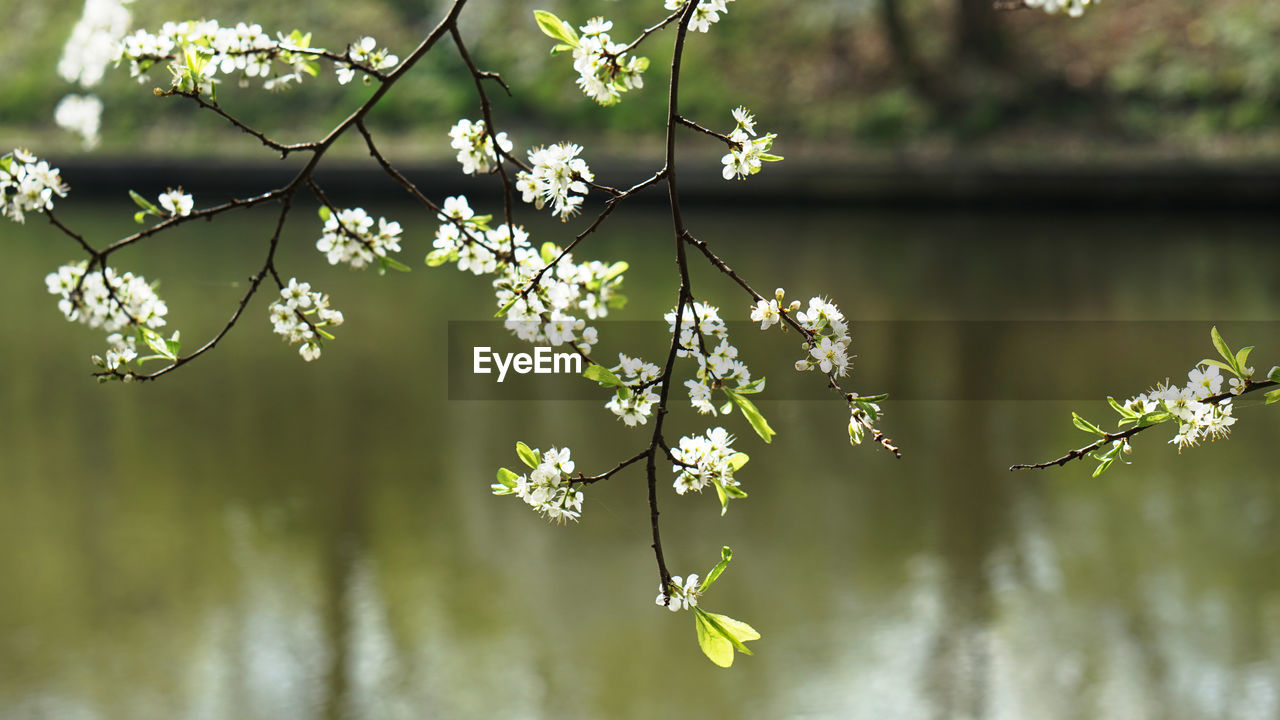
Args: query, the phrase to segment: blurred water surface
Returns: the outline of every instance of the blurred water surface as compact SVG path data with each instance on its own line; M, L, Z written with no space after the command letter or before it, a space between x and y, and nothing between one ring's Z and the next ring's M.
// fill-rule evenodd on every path
M1149 368L1149 381L1181 374L1208 351L1207 327L1219 322L1234 344L1254 343L1262 371L1280 359L1276 336L1247 337L1280 308L1274 217L691 211L690 225L760 289L831 295L854 321L854 350L897 386L990 387L1037 378L1096 387L1089 401L913 400L890 405L885 425L907 457L848 446L837 402L761 400L779 437L766 449L738 417L722 420L753 458L740 477L751 496L721 518L714 498L660 493L667 558L675 573L705 572L728 543L736 561L702 604L752 623L765 637L728 672L711 666L697 650L691 617L658 610L643 477L635 471L589 489L582 523L551 528L517 501L488 493L496 466L516 464L513 442L570 446L581 470L605 469L644 443L594 402L449 401L445 378L447 323L492 315L483 280L420 265L432 224L410 207L374 208L405 222L411 274L380 277L329 268L312 248L316 226L301 210L282 247L281 268L329 293L348 319L319 362L306 364L271 334L262 299L218 350L158 384L97 387L86 374L101 335L61 321L42 278L76 249L37 221L3 228L0 300L7 311L0 409L0 719L397 718L1269 718L1280 716L1280 486L1273 466L1277 413L1243 408L1234 439L1176 454L1162 428L1137 441L1135 464L1091 480L1086 464L1035 474L1008 473L1010 463L1047 459L1086 441L1068 422L1071 409L1106 418L1105 398L1146 389L1108 384L1102 371L1114 361ZM188 344L217 331L262 256L271 218L252 213L189 227L181 235L114 258L118 265L157 279ZM667 218L624 209L578 256L629 260L627 319L651 319L675 297ZM1191 321L1196 333L1175 351L1087 331L1053 368L1029 361L1037 339L973 342L965 328L1002 321ZM131 231L127 207L67 211L98 243ZM934 321L909 344L861 344L857 321ZM695 292L745 320L744 297L709 267L696 268ZM607 337L599 350L660 358L665 350ZM535 225L534 240L566 239L566 225ZM770 376L795 375L786 361L752 370ZM692 431L700 419L678 410L675 432Z

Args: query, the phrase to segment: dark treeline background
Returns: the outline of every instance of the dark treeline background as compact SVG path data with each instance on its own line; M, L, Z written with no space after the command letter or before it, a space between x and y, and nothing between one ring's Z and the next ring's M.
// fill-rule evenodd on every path
M780 132L779 150L794 155L905 153L931 158L968 153L1025 160L1181 158L1250 159L1280 157L1280 4L1269 0L1107 0L1076 20L1035 10L997 11L988 0L740 0L710 34L694 36L682 82L686 113L715 128L729 125L729 109L742 103L756 112L763 128ZM610 139L615 152L648 147L660 130L670 33L657 36L642 49L654 61L644 90L629 94L621 105L603 110L579 94L569 59L547 55L551 42L533 24L532 9L549 8L577 25L598 14L614 20L614 39L627 39L666 13L659 0L473 0L463 16L479 64L502 72L516 93L501 103L501 120L523 146L572 138ZM133 25L155 30L164 19L211 17L224 24L257 21L268 31L310 30L317 45L337 49L365 33L404 56L437 20L445 0L375 0L266 4L241 0L135 0ZM0 138L46 152L75 150L74 140L50 126L53 106L72 89L53 70L64 42L81 9L80 0L3 1L9 32L0 52L6 72L0 83ZM210 151L256 154L262 150L185 102L157 99L148 91L168 78L162 67L140 88L119 68L96 91L106 103L101 154L200 155ZM451 48L444 47L380 106L374 118L401 156L430 160L450 155L443 133L459 116L479 117L473 90ZM218 95L226 107L287 140L307 139L342 118L370 89L357 83L339 88L327 66L324 75L280 96L228 83Z

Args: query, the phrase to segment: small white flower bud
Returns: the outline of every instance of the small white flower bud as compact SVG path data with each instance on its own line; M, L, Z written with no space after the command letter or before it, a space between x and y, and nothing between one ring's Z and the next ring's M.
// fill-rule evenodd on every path
M801 306L800 301L792 301L789 306L789 311L794 312L799 310Z
M780 287L775 290L775 297L779 304L783 302L785 295L785 290Z
M94 354L91 358L91 361L94 366L101 368L105 368L106 366L105 360L99 355Z
M796 370L801 372L806 371L810 368L808 361L802 359L795 362L795 366Z
M132 373L128 373L122 376L122 381L126 383L132 383L135 379L135 375Z

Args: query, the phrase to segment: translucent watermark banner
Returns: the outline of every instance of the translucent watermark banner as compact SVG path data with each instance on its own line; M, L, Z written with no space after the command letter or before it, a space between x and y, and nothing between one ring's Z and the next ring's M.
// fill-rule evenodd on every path
M1280 357L1280 321L856 321L851 322L853 364L844 388L867 394L889 393L893 401L1094 401L1111 395L1123 400L1167 378L1185 384L1187 371L1213 351L1205 341L1213 324L1235 344L1257 343L1257 357ZM608 392L580 375L588 363L567 346L532 345L513 337L500 321L451 321L448 330L448 380L450 401L605 401ZM729 322L729 339L755 378L767 376L767 388L758 400L830 400L831 392L817 371L797 372L794 363L805 355L798 332L760 331L758 323ZM609 368L619 365L619 352L662 367L669 353L670 335L664 322L605 321L592 323L600 340L586 355ZM676 359L674 399L688 403L683 382L697 372L694 358Z

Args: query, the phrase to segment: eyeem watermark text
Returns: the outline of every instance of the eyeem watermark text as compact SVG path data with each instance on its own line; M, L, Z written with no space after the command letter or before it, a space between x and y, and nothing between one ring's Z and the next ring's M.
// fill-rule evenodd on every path
M550 347L542 346L536 347L533 353L497 353L487 346L475 346L473 350L473 374L492 374L496 367L498 383L503 382L509 370L521 374L582 374L582 356L571 352L554 353Z

